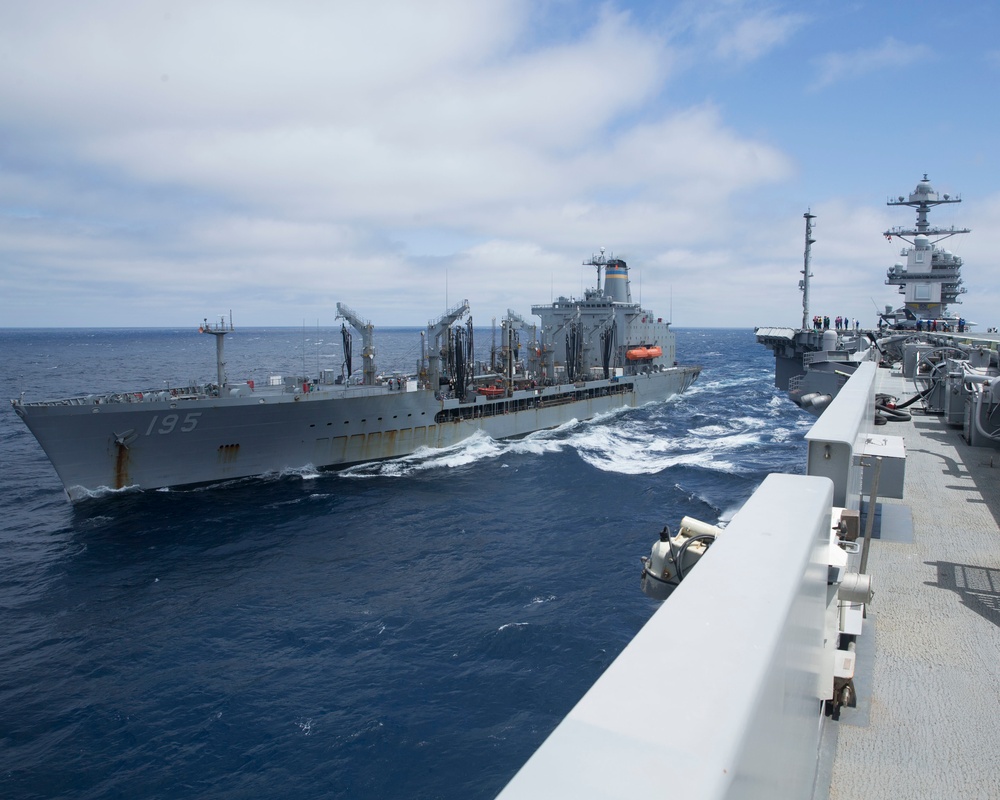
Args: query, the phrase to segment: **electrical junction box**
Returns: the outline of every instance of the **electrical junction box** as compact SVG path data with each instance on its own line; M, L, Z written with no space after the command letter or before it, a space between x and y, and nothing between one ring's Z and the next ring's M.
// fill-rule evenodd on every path
M903 499L905 471L905 445L902 437L872 435L865 439L862 455L866 465L863 472L862 491L866 498L870 496L875 467L875 457L881 457L882 461L877 490L879 498Z
M843 539L850 542L856 541L860 535L860 512L856 509L839 509L839 521L835 520L834 525L842 524L845 529Z
M862 634L864 615L864 606L862 603L846 602L841 602L840 609L840 629L842 633L858 636Z
M855 655L854 651L840 650L835 651L835 657L834 678L853 678L855 667Z

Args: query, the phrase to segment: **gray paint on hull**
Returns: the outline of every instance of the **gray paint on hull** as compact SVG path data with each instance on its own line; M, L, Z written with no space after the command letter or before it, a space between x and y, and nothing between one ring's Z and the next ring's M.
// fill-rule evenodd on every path
M698 367L678 367L623 379L632 383L632 391L549 406L436 424L434 415L449 407L469 407L453 400L440 401L429 391L385 391L375 390L286 394L251 394L242 397L177 399L95 405L44 403L13 406L45 450L71 499L79 499L103 488L135 487L149 489L213 482L304 467L335 467L408 455L421 447L448 448L481 430L495 439L513 438L621 408L666 399L684 391L700 373ZM534 394L543 398L574 386L539 389ZM585 388L608 386L607 381L592 381ZM518 392L514 399L532 396L532 392Z

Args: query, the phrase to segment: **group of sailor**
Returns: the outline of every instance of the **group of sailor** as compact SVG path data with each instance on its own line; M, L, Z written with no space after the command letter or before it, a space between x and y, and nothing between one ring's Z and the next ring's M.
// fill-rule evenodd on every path
M837 316L834 321L836 331L849 331L853 328L856 332L860 330L860 320L855 319L852 321L848 316ZM829 316L814 315L813 320L813 326L815 330L828 330L831 326L831 320Z
M936 319L926 321L918 319L916 323L916 330L921 331L938 332L936 331L951 332L953 328L953 324L947 321L940 322ZM957 329L959 333L964 333L966 326L966 320L960 317L957 322Z

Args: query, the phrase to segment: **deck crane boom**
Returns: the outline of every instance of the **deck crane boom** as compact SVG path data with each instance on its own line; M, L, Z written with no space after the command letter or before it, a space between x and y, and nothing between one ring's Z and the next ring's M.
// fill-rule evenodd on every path
M362 318L348 306L338 301L337 306L337 318L344 318L362 337L363 379L364 385L375 385L375 365L374 360L375 352L373 334L374 336L374 325L369 321Z

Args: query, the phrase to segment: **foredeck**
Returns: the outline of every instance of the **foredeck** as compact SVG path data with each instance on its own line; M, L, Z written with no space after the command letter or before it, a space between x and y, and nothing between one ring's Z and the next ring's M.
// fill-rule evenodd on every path
M858 641L857 709L844 709L839 723L826 722L834 753L829 798L1000 798L1000 772L996 760L1000 742L1000 451L967 446L959 429L947 426L942 418L915 412L911 421L890 423L885 432L905 437L906 465L904 500L882 500L883 506L907 506L912 514L912 536L904 526L888 530L872 545L868 566L876 590L863 637ZM906 399L917 390L896 371L879 370L877 390ZM821 776L816 797L823 797Z

